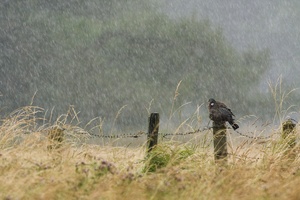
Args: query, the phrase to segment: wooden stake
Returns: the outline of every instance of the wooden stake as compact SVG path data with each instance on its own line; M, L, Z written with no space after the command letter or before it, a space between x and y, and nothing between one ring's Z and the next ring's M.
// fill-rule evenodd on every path
M227 162L227 147L226 132L226 128L225 123L221 124L220 124L213 122L213 128L214 152L214 157L216 162L221 160L222 161Z
M148 138L147 136L148 144L148 152L149 152L157 145L158 141L159 122L159 113L151 113L150 118L149 116L149 121Z

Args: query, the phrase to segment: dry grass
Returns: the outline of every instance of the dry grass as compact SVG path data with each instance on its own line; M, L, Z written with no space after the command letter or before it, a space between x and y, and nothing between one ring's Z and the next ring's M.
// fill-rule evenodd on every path
M146 157L144 145L134 148L92 145L84 143L84 138L76 136L76 132L79 128L66 124L62 124L67 130L67 138L63 143L61 148L48 150L47 132L51 127L50 125L38 126L36 122L36 114L39 109L32 107L26 107L14 113L8 118L3 120L0 129L0 199L252 199L298 199L300 195L298 187L300 183L300 158L298 152L299 145L295 146L293 150L288 150L284 141L275 140L269 140L262 144L257 141L244 141L230 137L229 142L230 157L227 166L215 164L211 146L199 145L190 143L162 142L159 148L161 155L166 154L168 159L164 166L151 173L144 169L151 156ZM198 137L193 139L201 142L204 138ZM189 153L184 152L188 149Z

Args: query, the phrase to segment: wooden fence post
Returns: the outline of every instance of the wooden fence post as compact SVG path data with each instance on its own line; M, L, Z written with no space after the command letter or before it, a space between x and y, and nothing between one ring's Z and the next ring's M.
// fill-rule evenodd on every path
M64 140L65 135L64 132L65 129L59 126L55 126L50 129L49 129L47 137L48 137L48 143L49 143L47 147L48 150L57 149L61 147Z
M296 125L291 119L286 120L288 121L283 122L282 127L282 133L281 137L283 141L287 144L289 148L291 148L295 147L296 143L296 137L294 129L295 129Z
M227 162L227 147L226 132L226 128L225 123L221 124L220 124L213 122L213 128L214 152L214 157L216 162L218 161L222 161Z
M150 117L149 118L149 122L148 135L147 139L148 143L148 153L152 150L155 145L157 145L158 140L159 122L159 113L151 113Z

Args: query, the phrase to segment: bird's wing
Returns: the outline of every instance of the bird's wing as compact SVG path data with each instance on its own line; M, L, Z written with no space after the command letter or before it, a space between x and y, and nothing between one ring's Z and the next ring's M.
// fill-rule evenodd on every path
M223 122L224 121L232 122L231 121L233 120L233 116L234 116L231 111L231 110L226 107L224 108L225 107L220 107L219 110L221 114Z
M229 112L230 112L232 116L236 116L232 113L231 109L227 108Z
M233 117L234 116L235 116L232 112L230 108L227 107L224 103L220 102L219 105L219 107L225 109L223 110L227 109Z

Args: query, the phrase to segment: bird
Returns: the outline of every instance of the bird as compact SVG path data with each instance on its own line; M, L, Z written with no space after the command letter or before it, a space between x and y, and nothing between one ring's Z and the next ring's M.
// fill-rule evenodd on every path
M235 130L239 128L239 125L234 122L234 116L235 116L232 112L224 103L216 101L215 99L211 98L210 98L208 102L209 118L216 123L221 124L228 122L232 127Z

